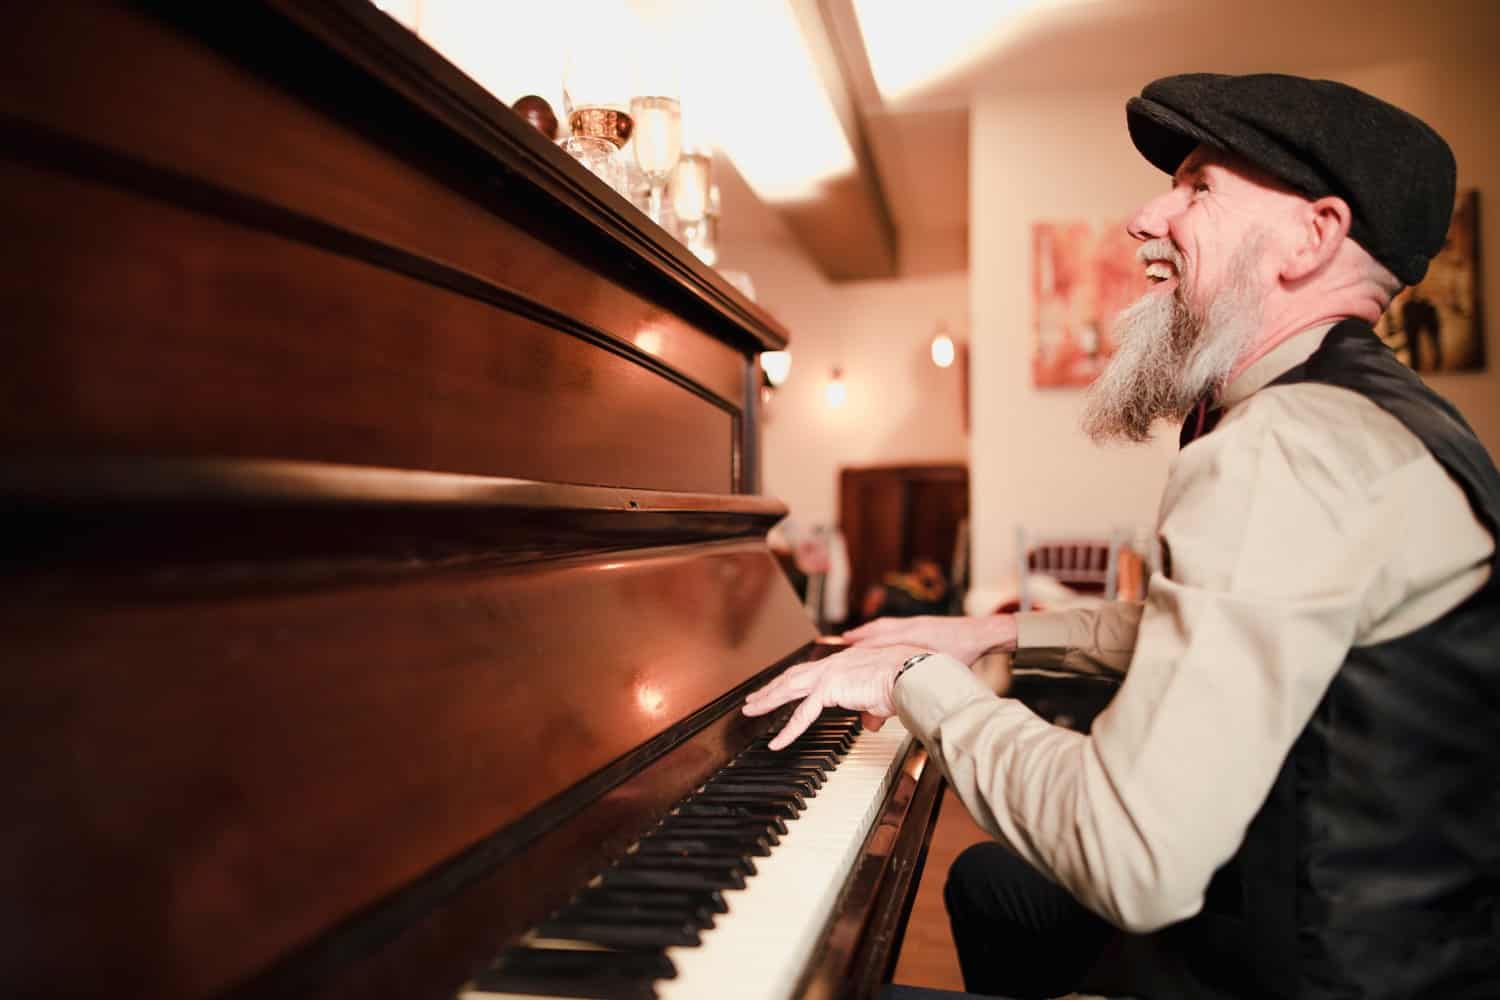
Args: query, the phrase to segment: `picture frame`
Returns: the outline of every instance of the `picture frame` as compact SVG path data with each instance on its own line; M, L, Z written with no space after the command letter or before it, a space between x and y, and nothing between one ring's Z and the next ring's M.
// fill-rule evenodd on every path
M1422 374L1477 372L1486 368L1485 334L1483 321L1478 190L1470 189L1460 193L1444 247L1431 262L1425 279L1397 294L1376 325L1376 332L1403 362Z

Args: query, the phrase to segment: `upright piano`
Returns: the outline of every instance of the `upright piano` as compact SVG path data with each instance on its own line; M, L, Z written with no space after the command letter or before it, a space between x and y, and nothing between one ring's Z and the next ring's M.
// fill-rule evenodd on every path
M364 0L69 0L8 10L0 93L3 338L0 378L0 777L6 796L0 827L0 992L11 997L871 996L888 975L937 807L938 773L895 722L876 733L832 714L789 756L764 749L769 726L737 711L748 690L824 649L764 543L783 507L758 493L757 353L786 343L781 326L436 53Z

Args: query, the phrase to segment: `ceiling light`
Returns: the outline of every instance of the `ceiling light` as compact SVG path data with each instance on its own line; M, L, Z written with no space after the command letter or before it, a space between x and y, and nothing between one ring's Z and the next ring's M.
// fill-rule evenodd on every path
M986 4L968 0L925 0L920 4L894 3L889 0L852 0L871 70L882 97L891 102L906 97L975 63L1017 34L1032 12L1081 2L1077 0L992 0Z
M561 0L528 6L522 19L509 4L453 0L379 0L381 6L406 23L415 22L423 39L508 106L529 93L544 97L562 119L561 78L566 55L580 33L609 39L613 50L633 58L643 78L662 62L674 63L681 81L684 147L720 147L763 202L780 203L814 199L828 181L855 174L854 154L804 40L790 0Z
M632 0L632 8L648 23L670 23L679 40L673 51L683 60L684 130L694 144L716 146L724 151L761 200L772 203L813 199L828 181L855 173L855 157L808 49L789 0Z

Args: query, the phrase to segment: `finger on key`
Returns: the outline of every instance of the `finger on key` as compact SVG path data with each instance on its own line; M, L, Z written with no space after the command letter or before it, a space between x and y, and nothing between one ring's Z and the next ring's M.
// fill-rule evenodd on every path
M750 694L747 698L743 713L752 716L763 715L788 702L805 696L817 684L817 670L800 671L795 677L790 669L764 687ZM815 667L815 664L805 664L800 666Z
M775 698L778 692L782 690L788 683L788 677L794 667L780 675L748 694L746 698L747 714L759 714L749 711L748 706L752 704Z
M768 745L769 749L774 751L783 749L809 728L819 715L823 706L816 693L804 699L791 716L786 725Z

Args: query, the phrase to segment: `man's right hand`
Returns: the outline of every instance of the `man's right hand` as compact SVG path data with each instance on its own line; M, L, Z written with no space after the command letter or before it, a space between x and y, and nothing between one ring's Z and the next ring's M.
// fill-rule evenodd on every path
M900 645L921 647L946 654L970 666L988 652L1012 652L1016 649L1017 629L1014 615L993 615L982 617L923 616L900 618L881 618L844 633L842 637L853 645L874 647Z

